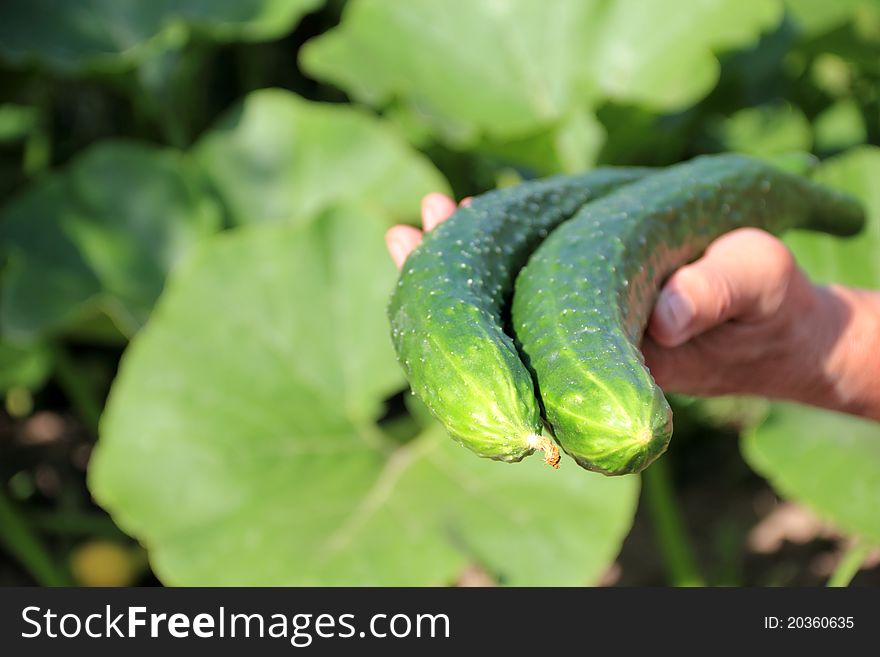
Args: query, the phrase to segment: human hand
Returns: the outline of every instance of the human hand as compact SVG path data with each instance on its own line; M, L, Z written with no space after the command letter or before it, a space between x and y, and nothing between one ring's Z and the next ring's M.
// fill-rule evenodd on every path
M819 404L830 391L828 361L845 324L846 313L842 303L825 289L814 286L797 266L790 251L781 241L760 229L744 228L725 234L712 243L701 258L677 270L666 281L655 304L641 347L648 366L657 383L666 390L704 396L745 393Z
M677 270L665 283L654 307L641 348L654 378L664 390L704 396L740 393L787 399L880 419L880 394L876 382L880 376L880 294L834 286L814 286L798 268L790 251L779 239L755 228L743 228L724 235L712 243L700 259ZM398 268L422 238L422 231L409 226L395 226L386 233L386 244ZM422 200L422 225L427 232L454 213L456 204L443 194L429 194Z

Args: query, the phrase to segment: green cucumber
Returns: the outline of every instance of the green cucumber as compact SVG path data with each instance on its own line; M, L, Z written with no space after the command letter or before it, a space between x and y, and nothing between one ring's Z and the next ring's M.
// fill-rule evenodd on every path
M559 456L555 443L542 434L542 421L530 373L523 364L511 338L504 331L502 314L506 309L517 273L535 246L557 225L572 216L584 203L644 176L648 170L606 168L572 176L558 176L480 195L431 232L406 260L388 309L394 346L413 390L443 424L452 437L481 456L509 462L518 461L540 448L549 464L556 466Z
M639 345L661 284L677 268L697 258L715 238L738 227L755 226L774 233L797 227L844 235L857 234L864 222L863 210L855 200L752 158L733 154L700 157L647 177L584 207L576 216L556 229L535 251L517 279L512 308L513 328L525 361L534 373L545 417L562 448L582 466L611 476L641 471L666 449L672 432L672 414L667 401L644 364Z

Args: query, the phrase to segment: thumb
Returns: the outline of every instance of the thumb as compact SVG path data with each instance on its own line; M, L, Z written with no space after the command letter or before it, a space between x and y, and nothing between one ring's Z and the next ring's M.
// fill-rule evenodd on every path
M648 327L649 335L659 344L665 347L677 347L693 337L729 320L756 321L766 318L778 310L783 300L793 273L796 269L792 255L781 241L759 229L745 228L728 233L712 243L701 258L675 272L663 287L654 308Z

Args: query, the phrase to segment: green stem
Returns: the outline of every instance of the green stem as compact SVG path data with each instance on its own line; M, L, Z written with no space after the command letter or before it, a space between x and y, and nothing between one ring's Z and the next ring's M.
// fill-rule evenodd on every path
M79 416L85 423L94 436L97 436L99 421L102 409L102 405L98 397L91 388L87 379L78 369L74 361L64 347L59 344L54 347L55 378Z
M6 549L30 574L42 586L68 586L72 584L65 570L56 564L49 552L39 539L31 530L21 513L0 487L0 541Z
M846 550L827 583L827 587L847 587L855 576L871 550L871 546L860 542L856 542Z
M677 507L669 471L665 460L660 460L651 465L642 475L646 503L654 526L656 537L670 583L674 586L702 586L706 584L700 574L688 540L684 524Z

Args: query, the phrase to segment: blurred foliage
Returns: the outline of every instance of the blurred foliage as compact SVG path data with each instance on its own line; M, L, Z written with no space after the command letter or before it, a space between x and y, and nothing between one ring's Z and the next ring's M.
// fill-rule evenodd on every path
M190 247L221 227L219 209L185 154L145 144L105 141L85 151L61 172L47 174L0 210L0 238L6 263L0 295L0 327L6 337L23 341L69 328L90 312L103 312L112 319L123 335L130 336L142 325L162 287L166 273Z
M877 513L876 500L880 499L880 430L878 423L816 409L785 404L776 404L768 419L759 427L747 433L743 446L748 461L758 472L767 476L782 495L804 502L824 518L871 543L880 543L880 517Z
M52 360L51 353L47 347L41 344L24 346L0 342L0 392L5 392L17 386L32 389L40 387L45 381L50 373Z
M4 0L3 20L0 24L0 50L4 59L14 65L37 63L55 71L71 74L123 70L147 59L161 55L163 50L180 47L189 39L201 38L214 41L259 41L277 38L288 32L302 15L318 6L322 0L148 0Z
M432 190L468 195L532 177L608 164L667 165L701 153L736 150L779 161L793 151L810 151L823 160L816 177L862 197L871 213L870 228L853 241L798 233L785 239L815 279L878 288L880 273L880 3L876 0L729 0L653 3L630 0L221 0L5 0L0 7L0 383L15 416L69 406L93 427L123 350L90 475L91 490L125 530L149 546L154 569L167 583L447 583L473 563L504 584L596 582L630 528L637 500L638 478L610 480L568 466L553 478L531 461L512 468L480 461L449 441L408 397L387 338L383 306L395 278L380 239L390 222L417 222L420 196ZM782 494L807 503L848 531L879 541L872 505L880 463L875 425L821 411L774 405L764 425L764 403L683 401L689 433L745 429L744 455ZM14 532L0 537L37 581L66 582L69 563L77 582L105 582L91 571L95 553L137 554L123 545L51 543L72 558L55 562L40 541L90 511L87 499L34 474L25 446L1 466L11 500L3 503ZM140 569L119 558L119 582L133 581ZM33 521L47 505L60 512L50 524ZM822 451L837 455L830 468Z
M880 174L880 148L873 146L861 146L827 160L820 166L815 175L817 180L852 194L862 201L867 211L868 222L861 234L851 239L837 240L824 235L801 233L794 233L785 237L786 242L796 254L800 265L818 282L843 284L876 289L880 287L880 211L880 188L877 184Z

